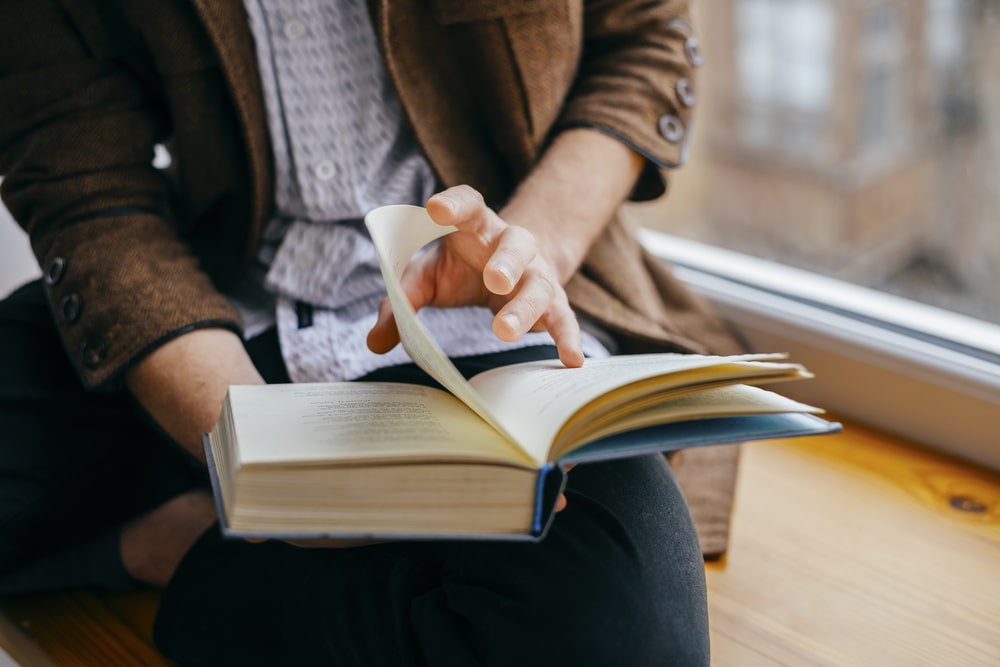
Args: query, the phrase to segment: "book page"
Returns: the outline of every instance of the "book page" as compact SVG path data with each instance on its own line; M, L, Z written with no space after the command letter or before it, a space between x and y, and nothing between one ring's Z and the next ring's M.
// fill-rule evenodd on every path
M450 391L501 434L520 446L508 429L504 427L447 357L417 317L401 286L401 277L408 262L424 246L454 231L455 227L447 227L435 224L424 208L408 205L393 205L377 208L366 215L365 222L375 246L387 291L403 347L417 365Z
M575 440L567 439L562 447L554 447L551 456L557 460L563 453L588 442L633 430L682 420L758 414L799 413L821 414L823 410L764 389L743 384L735 384L683 394L664 402L651 404L641 409L611 416L606 419L589 424L583 437Z
M766 354L739 355L726 357L660 353L615 356L601 359L588 359L582 368L565 368L557 361L533 361L485 371L472 378L470 383L490 405L497 418L509 424L513 434L532 456L549 457L548 451L562 426L574 413L589 403L627 385L652 378L662 378L654 384L657 392L710 380L717 375L712 369L718 369L729 376L751 376L758 371L802 377L809 376L799 364L778 364L764 360L781 359L784 355Z
M410 384L345 382L341 383L306 383L282 385L236 386L230 388L229 403L242 465L281 463L376 461L383 463L412 460L430 463L438 461L499 461L534 467L534 462L454 397L439 389Z

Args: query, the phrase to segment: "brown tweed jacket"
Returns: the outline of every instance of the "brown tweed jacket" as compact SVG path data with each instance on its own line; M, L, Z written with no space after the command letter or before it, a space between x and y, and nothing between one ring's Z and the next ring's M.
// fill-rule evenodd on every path
M51 305L69 356L87 388L114 389L125 369L163 342L197 327L240 327L237 316L222 293L250 259L271 206L272 170L268 131L253 48L241 0L19 0L6 3L0 29L0 169L3 201L27 231L49 287ZM369 0L370 11L388 72L423 149L443 184L470 183L498 207L533 165L551 136L562 129L587 125L612 135L646 155L649 164L633 196L646 199L664 192L663 168L680 164L684 145L662 125L666 115L687 127L690 115L679 79L693 80L688 0ZM613 331L625 351L663 350L730 352L739 349L729 330L638 245L634 235L616 219L592 248L586 263L566 288L575 307ZM174 160L167 171L151 166L153 145L166 144Z

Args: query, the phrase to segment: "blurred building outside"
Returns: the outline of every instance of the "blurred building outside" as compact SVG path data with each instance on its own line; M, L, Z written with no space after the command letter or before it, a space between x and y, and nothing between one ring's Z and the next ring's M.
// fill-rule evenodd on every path
M864 285L989 321L1000 322L1000 96L1000 0L699 0L695 25L707 62L698 72L695 133L689 163L672 177L668 195L655 203L629 206L629 214L638 224Z
M1000 322L1000 85L1000 0L697 0L695 27L707 61L696 80L696 120L689 164L671 175L669 196L650 204L632 205L628 214L639 224L865 285L990 321ZM0 295L38 272L23 236L0 210Z

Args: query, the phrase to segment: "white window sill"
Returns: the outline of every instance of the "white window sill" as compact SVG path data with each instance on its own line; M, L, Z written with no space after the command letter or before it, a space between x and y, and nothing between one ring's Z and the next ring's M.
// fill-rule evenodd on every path
M786 351L816 374L816 380L781 386L781 391L801 400L814 403L845 419L851 419L1000 471L1000 326L771 262L649 230L642 230L642 239L649 250L672 265L676 274L696 292L709 300L741 330L755 348L766 351Z

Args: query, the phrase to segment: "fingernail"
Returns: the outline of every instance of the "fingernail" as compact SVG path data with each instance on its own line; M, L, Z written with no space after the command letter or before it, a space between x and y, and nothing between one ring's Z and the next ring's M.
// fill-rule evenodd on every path
M520 331L521 323L520 325L520 320L516 315L510 314L506 314L502 316L502 319L511 330L516 333Z
M505 279L508 285L513 286L514 282L513 273L509 266L499 263L493 265L494 270L500 273Z
M449 210L454 211L456 206L455 202L452 199L445 195L436 195L434 198L435 200L449 209Z

